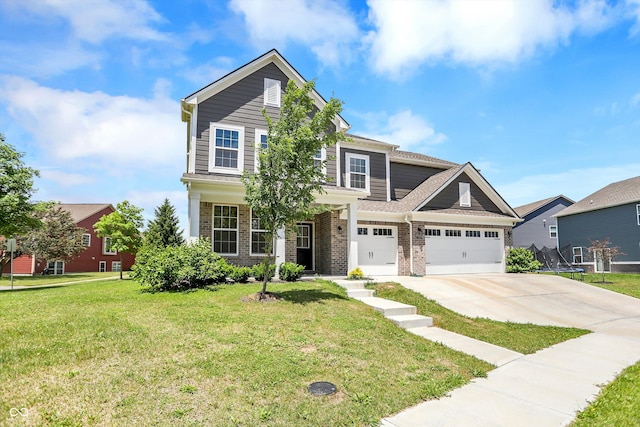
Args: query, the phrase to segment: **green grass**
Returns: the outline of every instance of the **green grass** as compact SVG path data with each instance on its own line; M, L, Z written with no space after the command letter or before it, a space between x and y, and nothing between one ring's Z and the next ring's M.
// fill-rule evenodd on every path
M578 415L572 426L576 427L591 426L636 426L640 425L640 373L640 362L627 368L611 383L604 387L594 402ZM599 287L635 297L640 299L640 274L605 274L605 284L602 283L602 274L585 274L585 282Z
M216 426L373 425L380 419L426 399L436 398L468 382L473 376L484 376L492 365L401 330L369 307L346 297L344 291L331 283L315 282L270 285L268 290L279 293L283 299L274 303L244 302L240 298L258 291L261 285L235 285L183 293L144 293L135 282L115 280L0 293L0 424L23 422L10 417L11 408L27 408L26 425L61 426L121 425L178 426ZM306 389L313 381L330 381L337 385L338 393L327 397L313 397Z
M25 276L14 276L14 286L38 286L62 283L98 279L104 279L116 277L119 277L119 272L91 272L87 273L75 273L60 275L47 275ZM4 275L0 280L0 286L10 286L10 278L8 275Z
M525 354L530 354L557 343L581 336L590 332L582 329L551 326L542 326L531 324L524 324L509 322L500 322L484 318L472 318L461 315L450 310L414 291L408 289L396 283L389 282L376 284L367 284L368 287L375 290L377 296L416 306L419 314L432 317L435 325L443 329L493 344Z

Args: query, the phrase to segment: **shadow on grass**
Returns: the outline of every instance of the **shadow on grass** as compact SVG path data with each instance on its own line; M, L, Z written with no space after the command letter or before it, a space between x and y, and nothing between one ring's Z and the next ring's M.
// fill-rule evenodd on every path
M295 303L302 304L321 302L325 300L347 300L350 298L334 293L319 289L295 289L293 290L276 292L283 300Z
M34 286L26 287L14 288L13 290L9 288L5 289L0 289L0 292L10 292L8 293L14 292L33 291L37 291L49 289L52 289L66 287L69 285L47 285L39 286ZM16 285L19 286L21 285Z

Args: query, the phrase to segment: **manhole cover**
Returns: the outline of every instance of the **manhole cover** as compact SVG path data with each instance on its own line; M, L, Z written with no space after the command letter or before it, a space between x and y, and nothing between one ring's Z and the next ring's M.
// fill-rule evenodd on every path
M336 386L329 382L322 381L318 382L315 382L309 385L308 389L310 393L317 396L330 395L337 391Z

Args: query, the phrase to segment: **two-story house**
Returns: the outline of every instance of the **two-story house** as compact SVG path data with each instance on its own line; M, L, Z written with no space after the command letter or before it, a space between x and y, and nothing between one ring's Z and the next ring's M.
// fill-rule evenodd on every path
M458 164L424 155L399 150L394 144L351 135L349 140L318 153L318 158L327 159L325 192L317 196L317 202L329 207L328 211L297 224L297 235L278 235L276 246L276 262L290 261L305 265L307 271L331 275L343 275L359 266L368 275L390 275L504 272L505 247L510 245L512 226L520 220L517 215L471 163ZM300 86L306 81L276 50L272 50L181 100L182 120L187 123L187 169L181 179L187 188L189 204L188 234L190 240L206 237L212 240L212 249L238 265L251 265L261 261L264 251L264 232L244 200L244 187L240 179L243 170L254 171L256 166L256 147L267 143L267 127L261 112L264 108L271 118L278 119L281 99L288 81L292 80ZM349 123L339 115L334 123L337 130L349 130ZM327 102L315 90L312 96L319 109Z
M571 248L571 262L582 267L589 272L640 272L640 176L612 183L591 194L556 214L558 225L559 246L563 247L567 246ZM611 247L618 247L623 254L617 257L611 262L601 259L595 259L593 255L589 250L593 241L609 239Z

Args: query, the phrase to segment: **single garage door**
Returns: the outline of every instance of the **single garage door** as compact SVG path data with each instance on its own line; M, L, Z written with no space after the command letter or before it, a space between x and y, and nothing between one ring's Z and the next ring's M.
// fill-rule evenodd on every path
M505 272L503 263L504 257L503 230L474 228L461 228L443 227L441 228L425 228L425 238L426 272L428 275L437 274L486 273Z
M391 226L365 225L359 224L357 230L358 252L358 265L363 271L365 275L398 275L397 254L397 247L398 243L397 232L397 227Z

